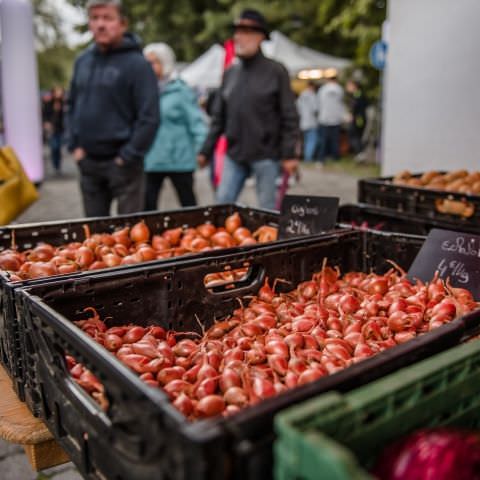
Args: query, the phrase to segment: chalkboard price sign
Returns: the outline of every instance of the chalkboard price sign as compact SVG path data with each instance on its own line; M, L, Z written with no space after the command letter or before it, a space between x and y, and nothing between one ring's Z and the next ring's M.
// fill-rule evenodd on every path
M423 281L430 281L437 270L441 279L450 278L451 286L465 288L471 292L475 299L480 299L480 236L439 229L432 229L421 249L410 268L408 275L411 279L417 278Z
M316 234L333 229L336 224L339 201L339 197L304 196L287 195L283 199L279 229L279 238L288 238Z

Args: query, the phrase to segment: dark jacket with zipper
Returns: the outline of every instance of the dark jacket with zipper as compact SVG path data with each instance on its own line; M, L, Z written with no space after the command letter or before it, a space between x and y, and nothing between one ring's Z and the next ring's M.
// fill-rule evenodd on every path
M217 139L224 133L228 142L228 156L238 163L247 164L259 160L268 159L281 160L295 157L295 148L298 135L298 118L294 95L291 89L288 73L284 67L277 62L267 58L260 52L252 58L242 60L228 69L225 73L222 85L215 98L209 134L200 152L208 157L212 155Z
M118 47L102 52L96 45L92 45L77 58L75 65L68 99L70 137L69 146L71 150L78 147L83 148L90 157L99 159L119 156L128 164L141 163L155 136L159 123L159 105L157 80L151 67L142 54L140 46L132 34L127 33Z

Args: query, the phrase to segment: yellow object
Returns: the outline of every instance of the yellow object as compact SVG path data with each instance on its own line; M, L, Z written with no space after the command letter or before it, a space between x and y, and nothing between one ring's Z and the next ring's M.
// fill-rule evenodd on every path
M294 92L298 95L304 90L307 88L308 84L309 83L305 80L295 78L291 80L291 87Z
M5 146L0 149L0 225L8 224L34 202L38 199L38 192L33 184L26 175L20 162L15 153L11 147Z

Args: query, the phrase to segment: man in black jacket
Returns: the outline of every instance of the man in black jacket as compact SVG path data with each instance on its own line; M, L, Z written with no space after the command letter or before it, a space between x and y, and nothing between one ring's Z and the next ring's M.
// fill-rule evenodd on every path
M240 61L225 72L223 82L215 101L209 134L198 157L199 166L204 166L212 154L217 140L221 134L225 133L228 143L228 149L221 180L217 193L217 203L230 203L236 201L246 180L251 174L255 175L257 196L259 205L264 208L275 208L275 180L279 171L279 163L290 173L294 173L298 166L298 161L295 157L295 148L298 135L298 120L294 95L291 89L288 73L282 65L264 56L261 51L261 43L269 34L264 17L256 10L245 10L233 25L234 31L235 52Z
M86 216L109 216L112 199L117 198L119 214L132 213L143 209L143 158L155 136L159 121L157 82L153 70L144 58L139 44L133 35L126 32L127 24L122 11L121 0L90 0L87 4L89 24L95 43L80 55L75 63L69 98L70 147L81 174L80 184Z

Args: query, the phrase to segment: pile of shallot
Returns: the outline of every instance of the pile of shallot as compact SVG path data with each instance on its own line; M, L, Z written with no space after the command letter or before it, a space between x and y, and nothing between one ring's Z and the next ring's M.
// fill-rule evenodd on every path
M478 307L471 294L466 289L456 288L436 277L428 284L411 282L397 265L384 275L351 272L341 276L339 270L327 266L324 261L323 269L288 293L275 293L275 283L271 287L267 279L256 296L238 300L240 305L229 317L215 323L201 334L185 332L166 331L158 326L143 327L133 325L108 328L94 311L93 317L76 322L79 327L107 349L151 386L162 388L178 410L191 420L219 415L229 415L267 398L333 373L398 344L406 342ZM68 366L78 383L105 402L103 387L89 372L69 357Z
M218 227L210 223L205 223L193 228L184 228L180 227L166 230L159 234L152 234L148 226L142 221L131 227L126 227L111 233L99 233L91 234L88 225L84 226L86 239L82 242L73 242L56 247L46 243L40 243L34 248L20 252L16 247L14 238L12 238L12 248L0 252L0 270L8 271L11 282L89 270L94 270L138 263L213 250L275 241L277 237L277 228L265 225L252 232L242 225L242 219L237 211L226 219L224 226Z

